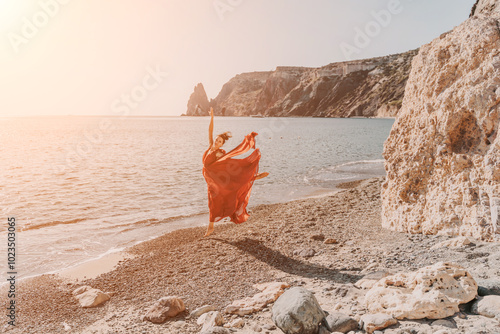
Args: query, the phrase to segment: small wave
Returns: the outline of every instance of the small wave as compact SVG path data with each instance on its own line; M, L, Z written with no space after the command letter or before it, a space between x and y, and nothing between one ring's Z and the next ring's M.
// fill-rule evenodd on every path
M160 224L164 224L191 218L207 214L207 212L192 213L194 214L173 216L164 218L156 219L158 218L146 219L132 222L106 226L99 228L102 229L107 229L126 228L120 232L128 231L138 226L152 226Z
M333 169L342 167L347 166L359 164L375 164L382 163L386 160L382 159L376 159L374 160L364 160L352 161L337 165L330 167Z
M102 229L114 229L118 227L125 227L141 225L149 226L150 225L154 225L160 222L159 220L154 218L155 219L149 219L141 220L133 222L120 224L106 226L99 228Z
M75 224L88 219L86 218L79 218L75 219L66 221L54 221L45 223L37 224L29 224L22 227L21 230L22 231L32 230L39 229L52 226L70 224Z

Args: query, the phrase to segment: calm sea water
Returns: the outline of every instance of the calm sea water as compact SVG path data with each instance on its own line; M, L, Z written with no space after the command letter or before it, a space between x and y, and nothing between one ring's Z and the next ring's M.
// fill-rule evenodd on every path
M7 217L15 217L17 221L17 265L18 277L25 277L61 269L160 235L177 228L207 224L207 204L206 185L201 172L203 152L208 148L208 130L209 118L173 117L116 118L96 117L68 117L0 118L0 149L2 160L0 168L0 199L3 222L0 226L0 249L5 255ZM257 145L262 151L260 170L270 172L270 177L255 182L249 205L280 202L332 192L337 183L385 174L382 157L383 143L389 134L393 119L256 118L215 118L215 134L230 130L234 136L223 146L228 151L240 143L244 136L253 131L258 132ZM6 272L6 256L0 263L2 274Z

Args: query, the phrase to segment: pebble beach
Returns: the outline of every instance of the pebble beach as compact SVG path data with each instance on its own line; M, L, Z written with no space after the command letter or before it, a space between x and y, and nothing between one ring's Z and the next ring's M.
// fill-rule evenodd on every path
M205 227L190 228L174 231L134 246L108 263L96 263L106 272L85 275L90 265L73 271L73 275L57 274L43 275L23 280L17 285L17 323L15 327L5 325L1 330L7 333L199 333L203 327L189 313L205 304L223 314L225 326L234 333L283 333L272 321L272 303L258 311L244 316L224 313L225 308L236 300L253 296L259 292L253 285L270 282L283 282L292 287L302 287L313 292L323 310L329 313L340 312L358 321L367 312L363 301L367 290L355 285L365 276L378 272L396 273L412 271L442 261L451 262L464 267L476 280L498 278L500 265L500 244L475 241L459 248L431 247L451 238L446 236L411 235L387 230L381 227L381 211L380 188L384 178L380 177L340 184L338 193L328 196L268 205L250 207L251 218L243 224L237 225L232 223L218 224L212 237L203 238ZM445 319L454 327L444 327L433 320L402 320L386 329L383 333L435 333L443 328L449 333L480 333L476 329L481 327L483 333L499 333L500 329L495 319L469 313L465 310ZM144 320L145 313L159 299L166 296L177 296L183 300L186 310L160 324ZM72 294L76 288L87 285L107 293L111 299L98 307L82 308ZM1 307L6 307L6 291L0 291ZM350 333L365 333L364 329L356 329ZM238 327L230 327L237 319Z

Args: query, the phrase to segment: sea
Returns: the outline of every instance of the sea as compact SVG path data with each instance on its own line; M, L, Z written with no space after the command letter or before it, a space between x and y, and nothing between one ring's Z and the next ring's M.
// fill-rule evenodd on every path
M8 218L15 218L15 269L18 279L59 271L102 256L180 228L206 225L208 221L207 190L202 173L202 155L209 145L208 135L209 117L141 117L61 116L57 117L28 117L0 118L0 211L0 255L0 274L5 278L9 269L7 265ZM216 117L214 134L231 131L232 135L223 148L228 151L238 145L247 133L257 132L256 145L261 151L260 172L270 172L269 176L254 183L248 208L261 204L275 203L331 194L339 183L372 177L385 175L382 153L384 143L395 119L337 118L282 118Z

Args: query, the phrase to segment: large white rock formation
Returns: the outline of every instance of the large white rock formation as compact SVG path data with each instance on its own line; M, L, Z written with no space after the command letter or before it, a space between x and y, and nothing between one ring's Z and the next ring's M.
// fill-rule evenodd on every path
M470 274L463 268L457 265L439 262L431 266L422 268L415 272L401 273L383 278L375 284L373 288L369 290L365 297L365 304L370 313L383 313L388 314L398 319L441 319L452 315L459 311L458 305L466 303L474 299L477 293L478 286Z
M419 54L414 58L401 111L384 146L384 155L387 178L382 187L382 216L384 227L403 232L471 236L477 239L488 240L500 240L500 139L498 135L500 118L499 108L500 98L500 0L479 0L475 6L470 18L452 30L420 48Z

